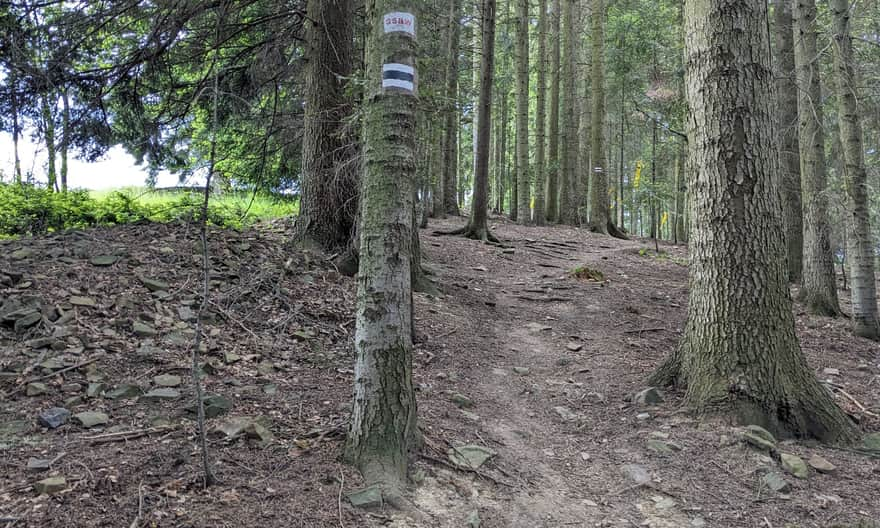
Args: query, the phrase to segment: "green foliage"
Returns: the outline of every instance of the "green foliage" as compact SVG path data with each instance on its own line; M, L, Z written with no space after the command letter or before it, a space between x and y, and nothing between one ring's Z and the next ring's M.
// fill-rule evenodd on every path
M198 218L203 196L199 191L161 192L131 189L91 195L88 191L73 191L65 193L55 193L44 188L28 185L0 184L0 236L18 236L37 235L65 229L123 224L145 221L162 222L191 221ZM208 211L208 222L221 227L240 228L255 221L289 216L298 213L298 204L290 198L246 193L227 193L218 197L212 197Z
M585 265L575 267L570 273L573 277L580 280L591 282L603 282L605 279L604 274L599 270L591 268Z

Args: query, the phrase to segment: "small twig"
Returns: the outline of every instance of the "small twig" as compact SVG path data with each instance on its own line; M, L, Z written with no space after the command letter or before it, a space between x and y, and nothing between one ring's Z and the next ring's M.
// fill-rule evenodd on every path
M425 453L421 453L422 457L433 462L440 464L451 469L466 472L470 472L493 482L496 484L512 488L516 487L515 485L496 478L476 469L463 466L458 466L437 457Z
M337 499L339 522L340 528L345 528L343 517L342 502L342 497L344 488L345 480L344 473L340 467L339 471L340 475L340 484L339 491Z
M457 328L434 338L436 340L442 339L446 337L448 337L457 332Z
M765 517L767 516L763 517L764 524L769 528L773 528L773 526L767 517Z
M140 482L138 489L138 512L136 518L132 522L128 528L138 528L143 518L143 507L144 503L143 492L143 481Z
M625 334L632 334L645 332L649 332L664 331L668 330L667 328L663 327L655 327L653 328L646 328L635 330L629 330L622 332Z
M162 427L156 427L140 430L126 431L110 433L99 435L86 437L82 437L82 440L88 440L95 444L106 443L120 441L125 441L142 437L157 433L161 433L175 429L175 426L164 426Z
M835 387L837 391L849 400L861 410L865 414L872 417L876 418L880 418L880 416L868 410L857 400L851 395L845 391L841 388Z
M53 372L49 374L34 378L31 378L22 382L8 393L3 394L3 400L15 394L24 388L27 384L51 378L82 367L98 361L99 358L92 358L92 359L78 363L74 365Z

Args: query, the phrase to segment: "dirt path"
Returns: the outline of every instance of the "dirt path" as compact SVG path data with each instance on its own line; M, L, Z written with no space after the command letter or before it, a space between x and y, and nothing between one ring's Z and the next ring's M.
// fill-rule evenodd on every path
M496 230L511 248L506 250L459 239L425 236L426 246L446 295L438 299L425 299L426 326L444 330L444 343L426 343L433 359L418 370L427 391L444 397L427 399L422 408L426 423L443 424L427 428L429 446L480 444L499 453L485 468L486 478L454 472L434 464L427 468L428 480L416 493L417 506L436 518L438 526L465 526L477 511L483 527L629 526L673 527L692 526L767 526L803 519L801 526L817 526L852 509L879 515L864 486L819 475L805 482L793 482L794 491L781 497L760 487L760 477L776 463L738 443L734 429L721 421L701 423L676 409L674 394L657 407L640 408L630 401L652 369L677 342L685 316L686 278L682 249L668 248L671 256L661 259L640 252L641 243L611 241L571 229L529 229L501 224ZM809 450L795 444L786 450L807 456L814 451L839 463L862 467L870 484L880 481L874 464L835 451ZM604 282L576 281L569 272L581 265L604 273ZM455 393L474 401L474 407L461 410L447 400Z

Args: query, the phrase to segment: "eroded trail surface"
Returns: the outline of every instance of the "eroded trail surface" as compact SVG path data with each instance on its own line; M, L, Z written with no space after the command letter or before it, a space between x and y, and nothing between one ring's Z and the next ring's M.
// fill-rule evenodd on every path
M501 224L494 227L507 249L449 237L425 236L423 243L444 294L437 298L420 297L419 307L427 340L416 370L425 395L422 402L428 454L441 459L451 446L479 445L498 453L475 474L458 472L430 461L425 483L415 492L416 504L441 526L469 526L500 527L625 526L673 527L702 526L830 526L833 522L868 517L880 520L880 506L873 495L880 485L877 461L845 452L795 444L781 444L780 451L801 456L805 460L816 454L838 466L834 475L812 471L807 479L794 478L770 457L743 444L735 427L718 420L700 421L677 408L680 395L663 393L663 401L652 405L636 401L649 373L678 342L685 317L687 277L684 248L662 247L668 255L658 258L647 243L617 241L566 228L538 229ZM825 368L837 368L861 397L877 404L877 349L861 341L855 349L842 343L853 343L838 322L800 317L802 339L814 360L821 345L821 361L812 362L820 373ZM785 480L789 489L773 492L762 479L772 472Z
M69 232L16 241L0 240L0 526L52 528L83 526L351 528L392 526L397 528L738 527L852 528L859 519L880 519L880 463L877 458L801 443L779 442L777 451L808 461L817 455L836 468L827 473L808 468L804 479L790 475L770 453L745 445L738 429L718 419L700 420L679 409L681 394L667 393L651 405L634 401L652 370L678 342L687 307L684 249L667 246L659 258L648 241L619 241L574 229L517 227L496 219L494 229L504 248L432 232L459 227L464 219L449 219L421 233L426 262L440 291L437 295L416 294L417 335L414 372L424 444L413 461L412 512L352 507L345 496L363 486L358 474L340 460L350 407L352 381L355 280L340 275L324 257L292 248L290 223L277 222L238 232L210 229L210 297L200 362L210 406L208 445L217 485L204 489L193 413L194 388L189 375L197 305L203 278L198 231L186 224L151 224ZM813 368L867 432L880 430L880 360L876 344L851 337L844 321L798 314L798 333Z

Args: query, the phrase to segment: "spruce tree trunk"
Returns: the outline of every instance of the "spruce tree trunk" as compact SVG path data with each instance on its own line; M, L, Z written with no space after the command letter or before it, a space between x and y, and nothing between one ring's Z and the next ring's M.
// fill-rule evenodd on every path
M560 221L559 188L559 173L561 164L559 154L559 139L560 135L559 124L560 98L561 53L561 5L560 0L552 0L551 13L551 40L552 44L550 56L550 90L548 136L547 177L547 187L545 199L545 209L546 217L549 222L556 222Z
M559 196L559 222L573 225L576 221L576 215L572 208L572 184L574 180L578 153L578 126L575 101L577 96L575 77L576 48L575 41L574 0L562 0L562 11L561 40L562 44L561 63L561 74L562 82L560 102L562 117L562 127L560 137L560 170L558 178Z
M47 150L47 186L50 191L57 191L56 157L55 132L54 114L49 103L49 98L47 94L41 95L41 114L44 130L44 138Z
M859 114L857 77L855 72L850 23L849 0L831 0L830 4L833 20L833 47L838 106L840 136L845 162L844 179L847 198L847 209L849 232L847 239L847 258L849 265L853 316L852 320L853 330L856 335L876 340L880 337L875 280L874 254L876 245L871 229L861 119Z
M442 162L443 200L443 217L447 214L459 217L460 211L458 201L458 143L459 127L458 94L458 69L460 45L460 24L462 12L461 0L449 0L449 24L447 33L446 66L445 116L444 151Z
M803 265L803 215L801 199L801 182L798 131L798 109L797 86L795 78L794 38L792 16L792 0L776 0L774 10L776 45L776 86L779 146L780 150L781 188L788 260L789 280L794 283L800 283Z
M353 411L346 446L346 458L358 467L368 485L377 485L394 498L405 485L408 454L416 436L416 405L412 380L412 329L413 319L411 263L413 259L413 187L416 167L415 142L417 100L415 94L404 87L395 87L395 81L406 82L406 67L415 67L416 40L404 32L384 33L384 14L399 12L413 13L413 3L402 0L366 0L366 14L370 28L366 45L367 88L363 107L364 147L364 165L355 343L356 356Z
M530 198L529 133L528 124L529 102L529 0L517 0L517 24L516 57L517 62L516 73L516 81L517 85L516 98L517 113L516 117L517 135L516 151L517 161L517 197L516 201L517 211L517 222L521 224L531 224Z
M804 247L802 285L800 298L810 313L821 315L834 316L840 313L830 239L827 198L827 172L825 154L825 138L821 100L820 71L817 48L815 0L794 0L795 54L798 88L799 142L802 185L804 233L803 240Z
M20 126L19 117L18 96L17 92L18 88L17 77L15 68L10 68L9 75L10 102L11 106L13 151L14 162L13 171L14 182L18 184L22 184L22 175L19 148ZM16 49L14 39L12 45L13 50Z
M505 196L507 191L506 186L508 179L509 168L508 145L508 104L507 90L501 86L501 109L500 136L500 169L498 177L497 190L497 214L503 214Z
M837 407L829 391L818 383L797 342L785 261L778 256L784 254L777 154L774 149L773 92L767 25L767 3L763 0L687 0L685 5L686 65L686 90L689 106L688 133L692 169L689 173L689 189L695 193L692 208L694 223L690 251L688 319L680 346L652 378L653 384L679 383L687 386L685 404L700 412L729 412L744 424L758 424L781 436L814 437L827 442L850 442L858 436L850 419Z
M482 20L482 44L483 52L480 68L481 76L479 102L477 110L477 142L473 200L471 216L466 231L467 236L483 241L494 240L488 229L488 194L491 117L491 110L492 92L494 81L494 43L496 0L482 0L481 16Z
M69 141L71 131L70 128L70 115L69 96L68 89L64 88L62 92L62 139L60 147L61 162L60 175L61 191L66 193L68 189L68 163Z
M608 191L608 170L605 149L605 121L606 115L604 81L604 23L605 11L604 0L592 0L592 110L592 138L591 161L592 181L590 229L595 232L605 234L619 235L611 219Z
M546 44L547 38L547 0L539 0L538 29L538 68L536 93L537 91L537 104L535 124L536 151L535 168L535 180L534 223L539 226L546 225L546 175L547 171L545 155L546 139L546 115L547 97L546 88L547 58Z
M353 0L308 0L305 27L305 80L304 85L305 107L304 119L300 216L297 225L300 237L311 241L330 251L346 248L352 243L358 210L358 180L351 148L352 138L345 133L346 123L352 112L352 106L346 95L347 78L351 75L353 55Z
M579 51L580 63L578 67L579 87L581 95L579 99L580 114L579 121L578 147L579 151L578 162L575 169L575 180L577 184L575 188L575 197L576 221L579 226L588 224L591 154L592 142L592 104L590 96L592 88L591 74L592 64L592 48L581 43ZM581 27L585 26L590 19L590 6L584 1L579 5L580 23Z

